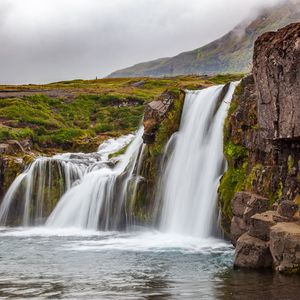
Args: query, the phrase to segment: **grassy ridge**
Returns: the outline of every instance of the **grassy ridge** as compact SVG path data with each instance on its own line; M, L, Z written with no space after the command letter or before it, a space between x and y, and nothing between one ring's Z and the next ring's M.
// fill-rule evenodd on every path
M65 81L42 85L0 86L0 142L12 139L19 140L28 139L32 142L34 150L44 152L50 149L59 150L69 150L88 151L95 150L99 143L108 137L114 137L134 131L138 126L142 117L145 104L153 100L167 89L196 89L215 84L224 83L239 79L240 75L224 75L212 77L184 76L170 78L152 78L81 80Z

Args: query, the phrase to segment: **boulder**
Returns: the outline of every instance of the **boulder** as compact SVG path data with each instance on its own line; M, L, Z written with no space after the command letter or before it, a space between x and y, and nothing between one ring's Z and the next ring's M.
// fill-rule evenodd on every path
M247 232L247 226L244 221L243 218L235 216L232 219L231 223L230 234L232 244L235 246L240 236Z
M272 266L272 258L269 247L269 242L263 241L257 238L250 236L247 232L238 239L236 249L235 257L234 262L234 266L237 268L266 268Z
M143 124L144 126L144 132L143 139L146 144L153 144L155 141L156 134L159 128L159 126L162 121L171 108L172 105L177 96L176 94L170 91L167 91L160 95L157 100L150 102L145 108Z
M269 32L264 34L257 39L255 43L253 63L253 72L258 94L258 122L264 138L271 139L296 139L300 137L300 42L300 23L295 23L281 29L277 32Z
M279 223L271 228L270 237L270 249L274 262L276 270L280 272L291 273L295 272L300 273L300 223Z
M267 211L267 212L260 214L255 214L255 215L251 217L250 221L249 232L248 232L250 236L258 238L264 241L268 241L269 239L270 234L270 230L272 226L276 225L276 223L273 218L273 216L277 213L273 211Z
M244 220L247 225L250 225L250 221L252 216L258 213L262 213L268 210L269 204L269 199L265 198L255 194L251 194L251 198L250 199L247 203L247 206L244 212L243 216Z
M282 201L280 205L279 204L278 213L282 216L291 219L294 217L297 212L299 208L297 204L292 201Z
M251 193L245 192L237 192L232 200L232 208L233 214L234 216L243 217L245 210L247 206L248 201L251 199L252 195Z

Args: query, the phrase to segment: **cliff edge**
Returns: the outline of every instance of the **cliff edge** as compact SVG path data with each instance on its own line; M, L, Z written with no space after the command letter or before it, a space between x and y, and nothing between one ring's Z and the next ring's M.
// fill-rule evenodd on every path
M255 41L253 64L253 74L243 79L234 96L224 130L224 150L228 163L228 169L221 180L219 193L223 227L236 247L235 267L252 268L272 267L280 272L300 272L300 222L298 205L300 204L300 23L294 23L276 32L265 33Z

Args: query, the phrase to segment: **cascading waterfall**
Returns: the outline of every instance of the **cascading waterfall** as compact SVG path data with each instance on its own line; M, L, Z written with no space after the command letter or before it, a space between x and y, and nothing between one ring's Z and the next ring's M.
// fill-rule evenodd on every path
M133 191L135 188L136 180L138 180L138 172L144 147L142 137L144 129L140 129L137 133L135 138L128 148L125 154L119 158L121 159L113 169L107 166L86 174L82 179L79 185L75 186L64 195L48 219L46 225L50 227L60 228L73 227L88 229L101 229L105 230L112 229L117 229L130 223L130 212L127 206L130 205L128 197L128 190L133 183Z
M205 238L211 236L214 224L217 224L214 216L216 209L217 190L220 176L223 174L225 164L223 154L223 125L227 112L228 106L232 97L236 84L232 82L224 99L220 99L224 86L218 86L212 87L196 92L188 92L186 96L180 128L177 134L173 152L167 164L163 177L163 187L159 192L163 201L163 207L161 217L161 229L164 231L179 234L190 235Z
M43 219L48 215L53 208L51 204L59 199L72 185L76 181L82 177L84 170L84 166L79 164L75 164L64 160L58 155L53 158L49 158L41 157L35 160L23 173L18 176L10 187L4 198L0 207L0 224L5 225L8 223L18 223L26 226L31 225L35 225L43 223Z
M43 224L52 211L55 205L62 196L68 190L86 174L93 171L107 166L109 154L116 152L131 142L135 135L128 135L115 139L110 139L105 142L99 147L98 152L89 154L79 153L68 153L56 155L52 157L39 157L21 174L16 178L5 195L0 207L0 225L21 225L26 226Z
M47 217L46 226L53 228L67 228L73 227L85 229L115 230L136 224L133 213L144 155L145 146L142 139L143 127L136 134L109 140L100 145L98 152L89 154L73 153L57 155L51 158L42 157L35 160L25 172L18 176L8 191L0 207L0 225L14 224L31 225L39 225L44 223ZM217 190L219 179L225 167L222 142L223 124L236 83L232 83L224 96L225 86L217 86L194 92L187 92L179 132L175 133L168 142L164 155L161 161L161 178L158 179L157 190L153 212L153 220L160 220L160 230L178 234L191 235L204 238L209 237L216 222L214 216L216 209ZM110 154L117 152L128 144L127 152L117 158L110 159Z

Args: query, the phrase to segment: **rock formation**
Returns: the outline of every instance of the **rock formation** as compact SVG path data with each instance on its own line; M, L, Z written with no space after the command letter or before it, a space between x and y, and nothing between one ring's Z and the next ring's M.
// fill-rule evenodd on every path
M228 163L228 170L222 178L219 191L221 208L223 213L223 226L230 236L233 243L236 247L235 267L250 268L272 267L278 271L290 273L300 271L300 223L298 207L300 196L300 22L288 26L276 32L267 33L258 38L255 44L253 63L253 74L243 79L234 96L225 126L224 150Z

